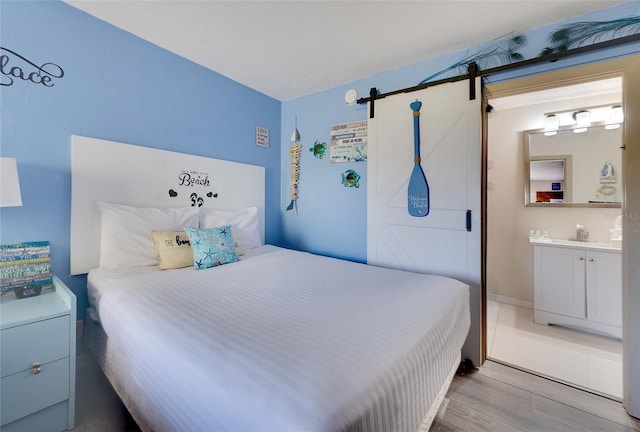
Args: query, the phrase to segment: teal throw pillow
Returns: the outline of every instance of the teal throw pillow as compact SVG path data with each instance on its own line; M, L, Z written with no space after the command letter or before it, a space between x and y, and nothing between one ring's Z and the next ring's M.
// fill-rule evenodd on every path
M238 256L235 250L235 243L232 236L231 229L229 225L215 228L184 228L184 231L189 235L191 246L193 252L194 264L194 269L204 269L228 263L235 262L239 260Z

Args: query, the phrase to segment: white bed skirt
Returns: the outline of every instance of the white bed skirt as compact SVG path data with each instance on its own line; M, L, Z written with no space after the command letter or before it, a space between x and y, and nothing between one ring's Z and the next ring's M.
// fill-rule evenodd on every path
M126 371L120 365L126 365L126 360L113 345L108 345L108 337L99 323L88 317L89 310L87 310L87 317L85 321L84 334L85 343L114 389L140 428L146 432L154 431L145 419L148 415L143 415L143 408L137 405L135 401L135 395L144 392L140 389L131 389L133 381ZM459 354L453 361L446 379L442 384L434 401L427 409L423 419L416 432L428 432L440 409L462 359Z

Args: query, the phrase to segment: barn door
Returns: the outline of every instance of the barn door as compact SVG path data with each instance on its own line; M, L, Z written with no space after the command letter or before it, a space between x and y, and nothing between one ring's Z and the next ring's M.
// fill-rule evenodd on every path
M368 130L367 260L369 264L448 276L469 284L471 288L471 330L463 351L463 357L471 359L476 365L481 365L481 304L480 289L481 267L481 230L480 219L481 187L481 143L482 121L479 89L475 100L469 100L469 81L462 81L435 86L419 91L387 97L375 101L375 118L369 119ZM430 188L430 214L425 217L411 217L407 210L407 189L413 166L413 120L410 102L421 100L420 133L422 166ZM475 88L480 89L479 77Z

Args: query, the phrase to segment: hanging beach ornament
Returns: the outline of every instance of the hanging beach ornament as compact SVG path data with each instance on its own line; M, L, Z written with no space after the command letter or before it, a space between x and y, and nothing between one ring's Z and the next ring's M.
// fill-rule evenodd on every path
M297 128L297 117L296 115L295 128L291 136L291 140L294 144L290 146L289 151L291 160L290 189L290 195L291 201L286 210L294 210L295 214L298 215L297 204L298 194L299 190L300 156L302 146L299 142L301 138L300 134Z

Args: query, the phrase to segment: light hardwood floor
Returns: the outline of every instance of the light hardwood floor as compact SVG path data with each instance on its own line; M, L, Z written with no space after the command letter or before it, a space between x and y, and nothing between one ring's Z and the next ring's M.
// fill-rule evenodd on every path
M455 431L463 432L486 431L494 432L511 431L528 431L532 432L551 431L563 432L568 431L592 432L640 431L640 422L627 415L620 403L488 360L479 370L464 376L455 377L436 419L431 427L430 432ZM128 415L95 361L79 339L78 343L77 378L76 432L97 432L140 431Z
M449 431L529 431L533 432L548 431L612 432L619 431L640 431L640 421L628 416L621 403L491 361L487 361L480 369L465 376L456 376L435 421L430 430L434 432Z

